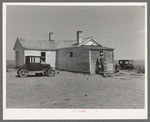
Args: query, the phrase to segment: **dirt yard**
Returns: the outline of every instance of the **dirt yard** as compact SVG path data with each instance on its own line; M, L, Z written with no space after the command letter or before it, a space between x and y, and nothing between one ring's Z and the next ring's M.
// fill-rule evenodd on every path
M12 69L8 69L6 81L6 107L9 108L79 108L86 109L90 108L107 109L144 109L145 82L144 78L145 78L144 74L139 74L132 71L123 71L120 73L116 73L113 77L109 77L105 78L99 75L92 75L62 71L56 71L55 77L37 76L32 74L25 78L20 78L16 76L16 70Z

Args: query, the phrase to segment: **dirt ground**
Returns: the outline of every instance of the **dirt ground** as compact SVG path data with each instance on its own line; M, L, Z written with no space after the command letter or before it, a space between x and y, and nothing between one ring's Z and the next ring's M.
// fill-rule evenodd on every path
M113 77L109 77L105 78L100 75L91 75L79 73L75 73L63 71L56 71L55 77L40 76L36 76L32 74L25 78L20 78L16 76L16 70L12 69L7 69L10 71L6 73L6 107L9 108L76 108L89 109L93 108L104 109L143 109L145 101L145 75L137 73L133 71L123 71L119 73L115 73Z

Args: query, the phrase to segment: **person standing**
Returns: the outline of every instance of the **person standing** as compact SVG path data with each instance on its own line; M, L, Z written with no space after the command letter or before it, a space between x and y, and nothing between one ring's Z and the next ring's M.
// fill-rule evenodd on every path
M103 51L100 51L100 61L102 72L104 71L104 60L103 57L104 59L103 52Z

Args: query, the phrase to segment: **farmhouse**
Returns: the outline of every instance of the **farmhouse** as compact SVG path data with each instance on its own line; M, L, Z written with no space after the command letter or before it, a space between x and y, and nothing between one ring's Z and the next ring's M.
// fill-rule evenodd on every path
M41 56L43 61L44 62L50 64L51 64L52 67L55 67L56 59L55 60L56 54L55 44L56 45L54 42L54 41L51 36L49 36L52 38L50 39L49 40L35 39L19 38L17 38L14 46L13 50L15 50L15 55L16 67L20 65L23 65L25 62L25 56ZM49 34L51 35L52 33Z
M111 72L115 71L114 70L114 55L113 48L104 47L97 41L92 37L87 38L83 38L82 33L82 31L78 31L77 34L77 39L75 40L67 40L55 41L53 37L53 33L49 33L49 40L31 39L19 38L18 37L14 46L15 54L16 66L22 65L25 61L25 56L33 55L36 56L41 56L43 60L44 61L57 69L62 70L85 73L94 74L96 73L96 62L100 55L100 53L103 53L103 59L104 71Z

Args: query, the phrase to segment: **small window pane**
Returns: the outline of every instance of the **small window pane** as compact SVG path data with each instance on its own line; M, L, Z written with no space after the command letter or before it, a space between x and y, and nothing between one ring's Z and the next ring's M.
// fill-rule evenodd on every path
M125 64L128 64L128 61L125 61Z
M41 56L44 57L45 57L45 52L41 52Z
M133 64L133 62L131 61L128 62L131 64Z
M73 57L73 52L70 52L70 57Z
M32 63L34 63L34 57L32 57Z
M26 63L30 63L30 57L26 57Z
M40 58L36 57L35 58L35 63L40 63Z
M32 57L30 57L30 64L32 61Z

